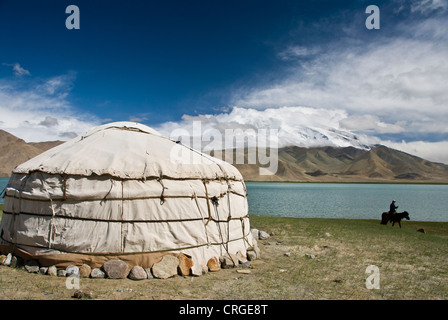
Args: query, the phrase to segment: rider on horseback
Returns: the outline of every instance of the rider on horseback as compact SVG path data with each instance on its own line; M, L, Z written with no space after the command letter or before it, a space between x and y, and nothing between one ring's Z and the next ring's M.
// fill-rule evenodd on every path
M392 222L392 227L396 223L398 223L401 229L401 220L404 219L410 220L409 215L407 211L400 212L400 213L396 212L396 209L399 207L395 205L395 201L394 199L390 205L390 210L387 212L383 212L381 217L381 221L380 223L386 226L388 222Z
M395 206L395 202L396 202L394 199L390 205L389 215L394 215L396 214L396 210L398 207L399 206Z

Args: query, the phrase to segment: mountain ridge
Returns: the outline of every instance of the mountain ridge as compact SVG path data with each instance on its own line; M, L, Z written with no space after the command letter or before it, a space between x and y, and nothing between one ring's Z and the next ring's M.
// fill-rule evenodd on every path
M12 170L18 165L26 161L51 148L63 143L63 141L34 142L29 143L5 131L0 129L0 177L6 177L10 176Z
M330 146L309 148L294 146L285 147L278 149L278 164L276 173L272 175L259 175L259 168L264 166L257 164L247 164L247 150L245 150L245 164L234 164L240 171L246 181L310 182L352 182L403 183L448 183L448 165L429 161L419 157L381 145L376 145L369 150L352 147L336 147ZM16 166L59 144L64 141L33 142L29 143L3 130L0 130L0 177L8 177Z
M273 176L260 176L253 166L259 167L255 165L239 164L234 165L239 169L246 181L310 182L346 182L409 183L448 183L448 165L429 161L419 157L381 145L377 145L368 150L364 150L351 147L340 148L332 146L309 148L295 146L278 149L278 170Z

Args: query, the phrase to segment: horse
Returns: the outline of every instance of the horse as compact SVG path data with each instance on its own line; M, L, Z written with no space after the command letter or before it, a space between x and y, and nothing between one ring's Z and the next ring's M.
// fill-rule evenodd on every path
M406 211L403 212L394 214L390 214L389 212L384 212L382 213L382 217L381 224L386 225L389 221L392 222L392 227L397 221L401 229L401 220L405 218L405 219L410 220L409 213Z

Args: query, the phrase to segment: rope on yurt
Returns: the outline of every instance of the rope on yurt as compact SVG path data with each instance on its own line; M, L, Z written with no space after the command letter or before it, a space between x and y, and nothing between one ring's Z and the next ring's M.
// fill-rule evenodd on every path
M16 216L20 214L22 211L22 194L30 175L26 175L22 182L20 186L19 197L19 205L18 212L16 212L16 210L15 205L13 209L12 226L12 237L11 237L14 244L18 243L17 242L17 235ZM4 209L3 211L3 215L5 213ZM6 191L5 194L6 196Z
M228 235L230 234L230 222L232 219L231 213L231 209L230 194L233 193L239 195L239 194L233 191L232 188L231 183L230 185L229 179L226 179L228 189L227 192L228 205L229 209L228 226ZM242 236L245 241L250 245L244 233L245 228L244 227L244 217L240 217L240 220L242 228ZM230 240L228 236L228 241Z
M156 179L161 185L162 187L162 191L160 197L160 204L162 205L164 204L166 200L165 201L164 193L165 189L169 189L163 185L162 178L162 174L160 177Z
M231 210L230 195L230 191L231 187L228 179L225 179L227 184L227 190L226 194L227 194L228 209L229 215L228 213L227 228L227 236L228 234L227 241L227 247L230 240L230 222L232 219ZM221 196L224 197L224 195Z
M205 195L208 211L209 216L208 220L205 225L207 226L208 224L211 220L212 219L210 206L209 201L208 192L206 184L208 183L206 179L203 179L203 182L205 190Z
M61 177L63 180L63 200L67 200L67 175L63 174Z
M241 224L242 228L242 232L243 236L242 237L245 242L247 242L248 247L252 247L252 246L249 242L247 238L247 235L245 235L245 226L244 219L249 217L247 216L243 217L240 217ZM250 230L249 231L250 233Z
M207 241L208 245L210 245L210 241L208 235L208 233L205 221L205 217L203 215L198 202L196 193L194 191L193 198L195 199L196 205L200 214L202 218L203 224L204 222L204 227Z
M55 227L54 222L55 215L54 206L53 200L51 194L48 190L46 186L46 183L42 173L40 172L39 172L41 177L40 180L49 198L50 202L50 206L52 214L50 222L50 228L48 238L48 247L50 250Z
M204 221L203 217L196 218L178 219L149 220L141 220L113 219L113 220L97 218L87 217L73 216L69 216L62 214L57 214L57 213L53 216L56 218L68 220L90 221L99 222L104 222L109 223L107 222L122 223L158 223L177 222L181 222L200 221L198 220ZM25 212L14 213L6 211L2 213L6 215L25 215L41 217L51 217L52 215L48 215L39 213ZM230 220L239 220L242 218L248 218L249 216L247 215L243 217L235 217ZM219 220L212 218L211 220L217 223L220 222L227 222L227 220Z
M74 197L65 197L67 198L59 197L54 197L53 200L54 202L61 201L73 202L88 201L102 201L106 200L104 197L91 197L87 199L80 200ZM120 197L111 197L107 198L107 200L114 201L123 200L121 199L128 200L141 200L156 199L160 199L160 196L138 196L136 197L128 197L124 198ZM163 198L166 202L166 199L191 199L193 195L181 195L175 196L163 195ZM36 199L31 200L38 202L45 202L49 199ZM14 195L6 195L5 197L15 198L16 199L21 199ZM244 196L235 192L230 191L230 193L240 196L244 198ZM197 199L205 199L205 196L197 195ZM221 198L226 194L224 193L219 196Z
M228 246L229 240L230 242L229 236L230 236L228 232L228 239L226 243L224 240L224 239L220 225L220 219L217 207L218 207L219 203L219 199L215 196L211 198L211 200L214 206L216 215L218 221L216 222L220 236L221 240L221 244L227 253L232 262L235 267L235 262L230 254ZM229 222L231 221L227 220L227 224L229 227Z
M115 180L111 179L110 178L111 182L111 185L109 190L106 194L102 199L100 202L100 205L102 205L102 204L106 199L108 195L109 195L112 190L114 183Z
M242 217L240 218L242 227L242 230L243 238L247 243L249 247L253 247L252 246L249 242L247 238L247 236L245 236L245 227L244 220L245 218L249 218L249 212L247 211L248 212L246 217ZM237 194L244 197L245 198L247 198L248 195L246 186L244 181L241 181L244 191L245 195ZM249 232L250 234L250 229Z

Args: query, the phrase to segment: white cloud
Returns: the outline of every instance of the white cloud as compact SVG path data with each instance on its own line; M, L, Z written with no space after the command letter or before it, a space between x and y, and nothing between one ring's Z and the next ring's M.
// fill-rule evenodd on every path
M50 95L54 95L60 88L64 86L65 82L59 77L54 77L45 82L42 86L43 89Z
M143 122L147 120L148 120L148 118L144 116L130 116L129 119L129 121L134 122Z
M419 12L424 14L433 12L434 11L439 10L444 11L448 8L448 4L447 0L418 0L416 1L412 1L411 6L411 12Z
M202 147L206 146L210 150L221 150L226 143L222 141L215 141L215 137L224 138L226 129L235 132L239 129L245 134L250 147L257 146L249 143L255 140L262 129L273 129L278 130L278 148L292 145L305 147L330 146L344 147L351 146L362 148L380 144L415 155L428 160L448 164L448 141L433 142L421 141L399 141L383 140L373 135L356 133L358 129L367 132L373 130L377 132L390 133L401 132L406 124L402 123L389 124L382 122L375 115L359 115L349 116L345 110L303 107L292 107L270 108L262 110L250 108L242 108L234 107L231 112L193 116L184 115L181 121L165 122L154 128L161 133L174 139L180 139L184 143L190 143L194 148L194 142L184 138L202 139ZM182 137L178 135L180 133L186 134ZM255 138L251 141L248 137Z
M39 125L41 125L47 127L57 126L58 124L58 120L55 118L50 116L46 116L44 120L39 123Z
M340 122L348 117L344 110L330 110L296 106L294 107L268 108L264 110L259 110L251 108L233 108L231 112L212 115L206 115L192 116L184 115L181 122L166 122L155 128L164 135L178 138L172 135L180 129L192 137L207 136L216 132L221 137L225 137L225 131L241 129L246 132L254 132L256 136L262 129L271 130L278 130L278 147L284 147L293 145L307 147L326 146L330 145L340 147L353 146L361 148L378 143L379 139L362 134L357 134L340 126ZM217 141L218 145L223 142ZM200 131L198 125L200 121ZM196 120L196 128L194 123Z
M448 65L445 60L448 55L448 18L436 15L427 19L399 22L389 34L369 43L350 38L319 46L315 44L310 47L298 45L289 45L278 51L277 58L289 66L285 78L266 83L261 80L260 85L249 88L241 87L233 92L230 104L236 106L232 111L212 115L184 116L182 121L162 124L159 130L168 135L173 128L185 128L191 132L193 120L201 120L203 131L216 129L222 132L226 128L279 128L280 146L291 145L314 146L324 144L342 146L350 145L357 146L383 144L430 160L448 163L447 141L448 127ZM412 2L414 12L444 11L446 2L436 1ZM419 137L436 137L429 142ZM403 3L409 10L411 5Z
M448 19L433 18L425 20L414 25L401 25L397 28L404 32L398 36L368 43L363 46L348 45L342 40L327 47L308 61L300 61L290 65L290 75L272 84L264 85L234 92L231 103L236 106L263 109L269 107L292 106L301 105L318 108L341 109L353 115L376 115L381 122L394 123L405 121L416 130L428 131L427 122L421 119L431 120L435 126L442 127L448 120L448 65L445 60L448 55ZM305 48L297 47L293 50L289 46L279 58L283 58L307 53ZM314 47L313 52L317 52Z
M405 120L414 121L416 114L429 116L437 122L448 120L448 110L446 106L448 102L448 66L445 61L448 54L448 45L439 45L409 40L398 40L377 46L373 46L368 50L359 53L342 50L331 55L322 55L307 64L307 75L297 72L290 77L277 84L261 88L255 88L246 93L235 95L232 104L243 107L262 108L289 105L303 105L320 108L334 108L343 109L356 114L361 113L374 114L383 119L393 119L388 122Z
M7 66L12 67L14 74L16 77L20 77L26 75L31 75L31 73L27 70L25 69L18 63L11 64L7 63L3 63L1 64Z
M293 60L299 58L309 57L315 55L320 52L319 48L313 47L312 48L303 46L289 46L284 50L278 53L277 56L282 60Z
M370 43L363 41L357 42L352 39L343 39L330 44L323 44L320 51L314 44L310 52L300 46L289 46L278 54L278 58L289 62L289 72L282 72L289 75L275 82L234 91L231 103L236 106L255 109L278 108L278 113L283 112L281 107L302 105L318 110L339 111L345 114L335 128L355 133L362 132L371 136L387 134L389 140L383 142L407 150L416 155L448 163L448 155L439 147L444 146L448 130L448 65L445 60L448 55L448 20L445 16L435 15L425 19L402 22L389 31L390 36L378 38ZM431 11L446 12L448 1L414 1L412 10L423 14ZM441 142L425 142L420 137L437 137ZM393 135L402 142L389 141ZM318 111L323 117L327 116L324 112ZM382 143L380 139L376 138L377 143Z
M68 100L69 91L73 85L74 76L73 72L68 74L54 77L38 81L33 80L25 83L20 79L12 80L0 79L0 112L2 120L0 124L0 128L13 134L29 142L59 140L66 140L73 137L76 134L81 134L100 122L91 115L83 115L77 114L76 109Z
M398 133L406 131L403 126L407 124L404 122L391 124L380 121L378 117L374 115L354 115L341 120L339 124L343 128L350 130L358 131L384 133Z
M21 67L20 64L16 63L13 66L14 74L17 76L30 75L30 72L27 70Z
M388 141L384 141L381 143L387 146L410 154L415 155L427 160L448 164L448 141L431 142L423 141L416 141L408 142L404 141L398 142Z

